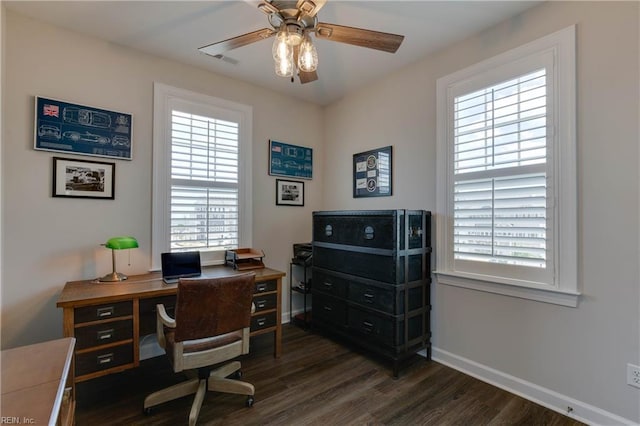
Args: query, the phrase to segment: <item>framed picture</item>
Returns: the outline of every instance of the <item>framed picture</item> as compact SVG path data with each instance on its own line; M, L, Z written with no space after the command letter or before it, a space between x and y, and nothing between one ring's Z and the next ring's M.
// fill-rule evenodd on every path
M277 178L276 183L276 205L300 206L304 206L304 182L300 181L281 180Z
M84 155L105 157L132 160L132 114L106 110L47 98L35 97L34 149Z
M312 179L313 165L313 151L311 148L286 144L279 141L269 140L269 175L283 176L306 179Z
M392 196L392 147L389 146L356 154L353 157L353 198L366 197Z
M101 199L114 199L115 169L115 163L70 159L57 157L53 157L53 174L52 197L59 197L86 198Z

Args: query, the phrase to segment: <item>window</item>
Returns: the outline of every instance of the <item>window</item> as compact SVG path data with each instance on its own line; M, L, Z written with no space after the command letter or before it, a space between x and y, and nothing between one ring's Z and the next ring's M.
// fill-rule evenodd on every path
M577 307L577 270L575 136L575 28L571 27L438 80L438 245L437 268L438 281L442 283Z
M154 269L158 268L160 253L170 251L199 250L204 264L223 263L225 250L236 248L240 246L250 246L251 230L251 161L251 108L219 99L155 83L154 90L154 161L153 256Z

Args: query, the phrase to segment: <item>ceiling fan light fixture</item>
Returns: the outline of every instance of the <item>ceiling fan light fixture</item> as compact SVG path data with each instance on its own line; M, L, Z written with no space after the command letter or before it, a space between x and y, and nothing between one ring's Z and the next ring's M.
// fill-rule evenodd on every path
M292 47L285 43L287 47L286 54L279 55L275 60L275 71L278 76L283 77L292 77L294 73L294 53Z
M298 24L292 23L294 24L290 23L286 25L286 29L288 37L287 42L292 46L296 46L300 45L304 37L304 33L302 28Z
M312 42L310 36L306 33L300 47L298 58L298 67L301 71L308 72L312 72L316 71L318 64L318 57L316 48Z
M276 63L282 58L287 58L293 55L293 47L289 44L288 39L288 35L284 24L280 29L276 35L272 48L272 54L274 59Z
M293 77L293 58L281 58L275 62L275 71L278 76L283 77Z

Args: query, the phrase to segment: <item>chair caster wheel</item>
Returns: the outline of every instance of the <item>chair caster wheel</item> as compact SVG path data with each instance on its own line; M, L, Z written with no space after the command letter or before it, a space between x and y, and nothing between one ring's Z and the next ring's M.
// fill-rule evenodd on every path
M254 403L254 397L252 396L248 396L246 402L246 406L248 407L252 407Z
M150 415L152 412L152 408L150 407L146 408L144 408L144 411L143 409L145 415Z

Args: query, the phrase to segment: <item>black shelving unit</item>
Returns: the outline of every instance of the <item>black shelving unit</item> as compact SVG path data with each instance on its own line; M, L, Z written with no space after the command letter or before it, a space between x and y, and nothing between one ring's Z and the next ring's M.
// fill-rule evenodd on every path
M290 277L290 290L289 294L290 298L290 322L295 325L300 326L306 329L311 325L311 286L312 282L311 275L311 271L312 265L311 258L306 259L292 258L290 264L289 279ZM294 294L302 300L303 311L294 315L293 312L293 306Z

